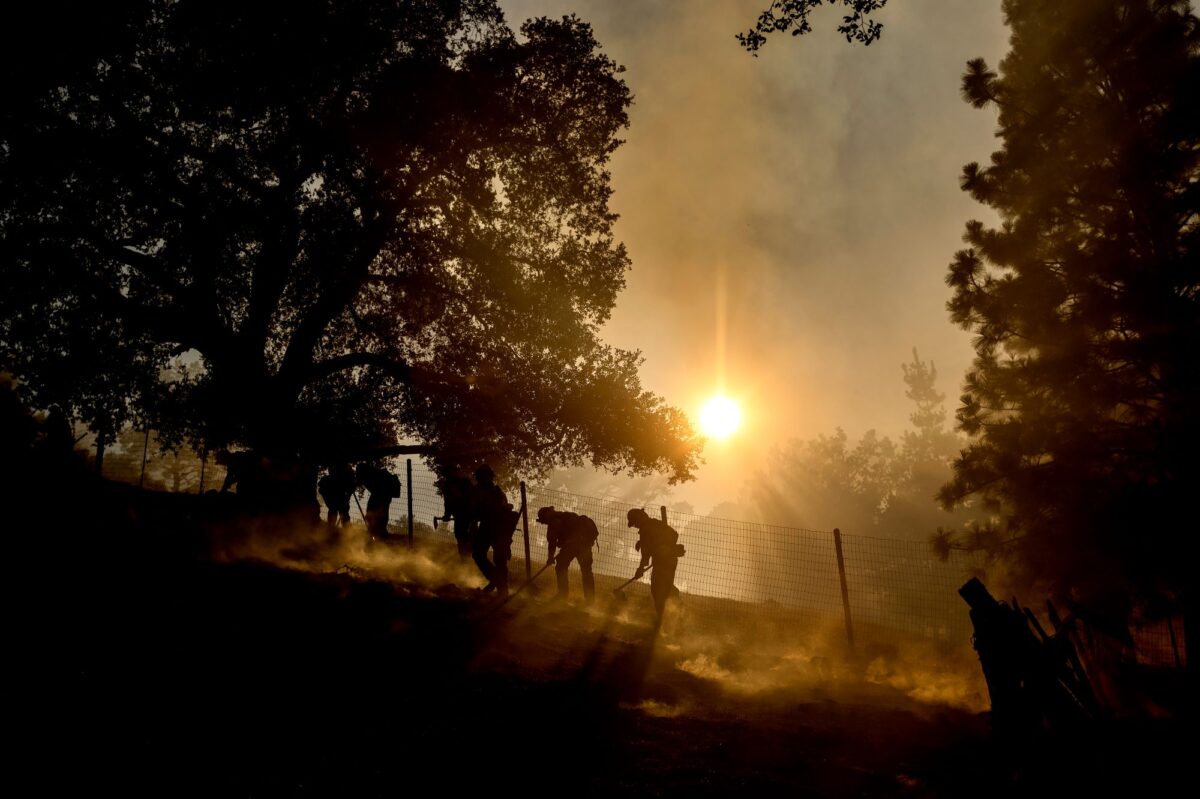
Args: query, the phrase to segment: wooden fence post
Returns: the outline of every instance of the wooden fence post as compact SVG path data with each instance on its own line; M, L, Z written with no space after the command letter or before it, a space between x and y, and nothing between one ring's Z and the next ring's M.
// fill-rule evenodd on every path
M139 488L144 488L144 480L147 461L148 446L150 435L149 429L147 429L145 434L143 456L141 467L141 473L139 481Z
M841 595L844 613L846 632L849 648L854 649L854 638L849 600L840 529L834 528L833 533L838 570L839 571Z
M409 543L411 547L414 543L413 502L412 462L411 458L406 459L407 497L407 528Z
M528 523L528 508L526 486L526 482L520 481L521 514L524 540L525 565L527 581L531 580L532 576L530 543Z
M96 453L95 466L97 475L102 477L103 462L106 445L106 438L103 432L98 432L96 439Z

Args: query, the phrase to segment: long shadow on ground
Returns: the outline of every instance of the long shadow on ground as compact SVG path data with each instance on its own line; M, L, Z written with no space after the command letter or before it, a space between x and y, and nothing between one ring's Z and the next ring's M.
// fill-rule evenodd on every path
M15 752L24 782L43 794L118 792L122 795L296 796L394 796L409 791L512 793L518 795L726 795L735 794L963 796L1005 795L1004 768L985 745L986 726L976 714L917 705L894 693L772 692L732 695L715 682L677 668L670 637L656 638L648 620L551 604L524 595L498 609L465 590L415 591L358 573L312 573L256 562L217 562L211 559L211 524L202 507L155 507L166 501L99 488L90 498L92 518L37 540L37 573L26 575L26 636L13 657L21 675L12 681L23 737Z

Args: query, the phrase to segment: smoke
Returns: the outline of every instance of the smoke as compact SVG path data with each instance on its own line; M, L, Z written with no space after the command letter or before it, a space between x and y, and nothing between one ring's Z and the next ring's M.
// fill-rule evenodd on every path
M944 706L979 713L988 707L986 687L974 652L965 640L952 645L898 637L876 637L849 649L841 619L822 616L800 624L748 617L718 618L690 608L686 596L665 624L659 658L677 670L710 684L729 696L765 698L780 702L826 700L904 706Z
M628 706L649 716L659 718L675 718L685 714L686 708L682 706L669 704L653 700L644 700L638 703Z
M316 574L344 574L360 580L374 580L392 584L403 593L425 596L444 596L464 593L483 586L485 581L473 563L461 560L454 544L408 547L406 537L396 536L385 542L371 542L364 526L356 522L333 531L325 526L284 520L243 522L221 529L214 540L217 559L226 561L249 560L266 562L285 569L310 572Z
M986 708L986 692L977 660L965 640L954 646L906 639L873 639L848 650L842 619L826 615L788 616L768 608L685 594L670 603L660 626L655 626L652 600L645 585L635 583L618 598L613 592L619 579L597 574L597 600L587 605L580 600L578 571L570 571L571 601L553 601L554 574L545 574L532 586L522 587L523 561L510 563L511 586L518 591L506 601L475 591L485 583L473 562L461 560L452 541L423 541L411 549L403 538L395 544L368 542L365 529L355 523L333 535L322 525L259 522L222 530L215 540L218 560L258 560L285 569L388 584L397 596L466 602L464 609L489 631L474 656L474 668L536 679L586 680L613 687L629 709L659 717L686 715L717 701L755 700L775 704L830 700L903 707L951 707L975 712Z
M985 159L994 147L994 115L971 108L959 98L959 80L967 60L980 55L997 61L1006 40L999 3L965 3L960 0L912 0L881 11L885 35L868 48L848 45L836 32L837 9L820 9L809 37L778 36L755 59L739 48L733 34L749 28L768 0L503 0L512 25L532 16L574 14L591 23L606 53L628 69L623 76L634 95L630 128L612 163L616 232L630 252L633 267L604 335L614 345L644 351L643 383L693 415L718 387L742 402L743 430L725 443L710 442L698 482L678 488L676 499L690 502L702 513L718 502L731 501L770 445L779 438L809 438L842 425L854 438L870 428L892 436L903 427L909 412L897 371L915 345L956 386L971 360L969 336L950 325L944 306L949 294L943 280L967 219L987 217L957 186L962 164Z

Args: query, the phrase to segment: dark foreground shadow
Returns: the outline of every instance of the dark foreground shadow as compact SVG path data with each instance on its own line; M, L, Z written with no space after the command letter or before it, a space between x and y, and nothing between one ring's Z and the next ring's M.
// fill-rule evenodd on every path
M733 794L956 796L1042 795L1068 786L1080 790L1124 782L1152 788L1173 773L1126 768L1137 756L1169 761L1183 737L1158 729L1041 743L1019 768L988 745L985 720L966 713L769 694L730 698L715 684L654 657L666 644L650 624L575 608L555 609L523 595L497 611L466 592L417 593L351 573L314 574L253 562L218 562L211 559L213 526L224 512L199 498L154 497L87 480L71 489L77 513L35 514L21 522L16 635L8 658L16 667L7 687L20 708L11 721L22 737L12 748L15 784L37 785L39 794L115 791L129 795L281 796L371 796L421 792L575 796L725 796ZM54 507L45 495L30 507Z

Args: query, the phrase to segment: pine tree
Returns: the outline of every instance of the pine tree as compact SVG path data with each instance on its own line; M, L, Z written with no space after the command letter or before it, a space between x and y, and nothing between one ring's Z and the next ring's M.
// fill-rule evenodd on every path
M1004 11L1012 31L1011 50L994 72L980 59L971 61L963 81L963 97L974 106L998 108L1001 145L988 166L966 165L962 188L1000 215L997 228L972 220L949 271L951 319L975 335L976 356L957 415L959 428L974 439L955 464L955 477L940 493L947 506L975 496L1003 520L992 533L1018 578L1126 617L1162 597L1180 598L1192 569L1181 553L1200 452L1200 262L1198 256L1200 121L1200 27L1188 4L1174 0L1005 0Z
M937 389L938 370L932 361L923 361L914 347L912 362L901 365L906 397L916 406L908 417L913 428L903 433L894 466L893 488L881 525L893 535L929 539L941 530L965 523L973 515L969 510L961 508L949 513L938 506L937 497L940 487L951 477L951 465L964 443L947 425L945 394Z

